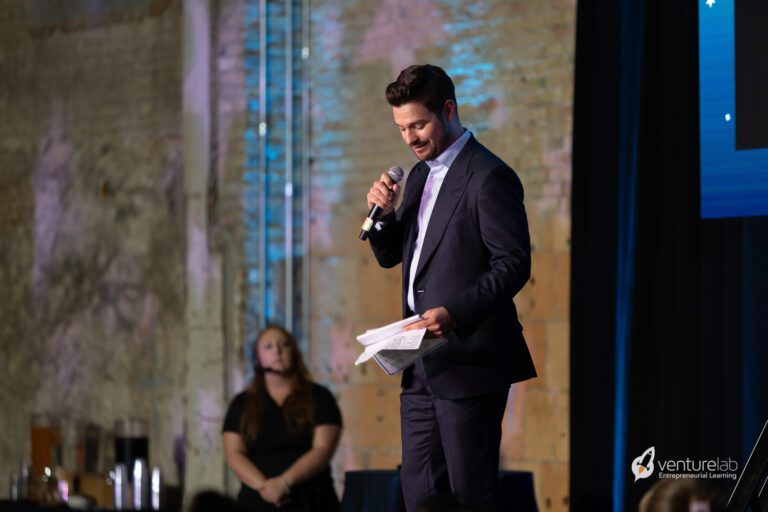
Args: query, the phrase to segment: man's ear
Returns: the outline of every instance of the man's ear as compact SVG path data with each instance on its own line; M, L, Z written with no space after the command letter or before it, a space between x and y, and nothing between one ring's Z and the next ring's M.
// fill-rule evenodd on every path
M444 102L443 111L446 118L449 123L453 121L456 117L456 113L457 109L456 104L453 100L449 99Z

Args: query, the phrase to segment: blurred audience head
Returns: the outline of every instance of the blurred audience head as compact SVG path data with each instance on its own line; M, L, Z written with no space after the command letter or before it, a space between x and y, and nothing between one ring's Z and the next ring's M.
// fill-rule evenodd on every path
M197 492L189 507L189 512L246 512L244 508L233 499L218 492L211 490Z
M416 512L481 512L481 509L472 505L464 498L450 494L437 494L429 498L417 506Z
M638 508L639 512L720 512L724 510L723 500L718 493L709 489L696 480L686 479L665 479L659 481L642 497Z

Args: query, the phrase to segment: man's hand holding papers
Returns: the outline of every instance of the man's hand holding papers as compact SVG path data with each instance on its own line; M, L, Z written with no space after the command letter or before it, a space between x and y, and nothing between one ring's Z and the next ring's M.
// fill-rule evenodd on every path
M377 362L388 374L393 375L414 363L417 359L446 342L447 338L435 338L429 337L425 338L426 328L414 329L406 329L406 327L422 320L418 315L372 330L369 330L356 338L366 348L355 362L356 366L374 357Z

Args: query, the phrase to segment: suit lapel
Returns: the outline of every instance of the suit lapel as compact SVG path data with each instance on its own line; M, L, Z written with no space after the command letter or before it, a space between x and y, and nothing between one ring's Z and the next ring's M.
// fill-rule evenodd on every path
M453 162L446 175L435 203L428 225L423 246L420 254L416 277L421 273L437 247L454 212L459 200L463 193L470 175L469 164L476 149L477 142L471 135L465 146Z

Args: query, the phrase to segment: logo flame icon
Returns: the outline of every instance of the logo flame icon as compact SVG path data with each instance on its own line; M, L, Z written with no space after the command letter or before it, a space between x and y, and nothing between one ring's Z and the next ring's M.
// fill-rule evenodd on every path
M644 451L642 455L634 459L631 465L631 469L635 477L635 482L639 479L645 479L652 475L654 468L655 448L653 446Z

